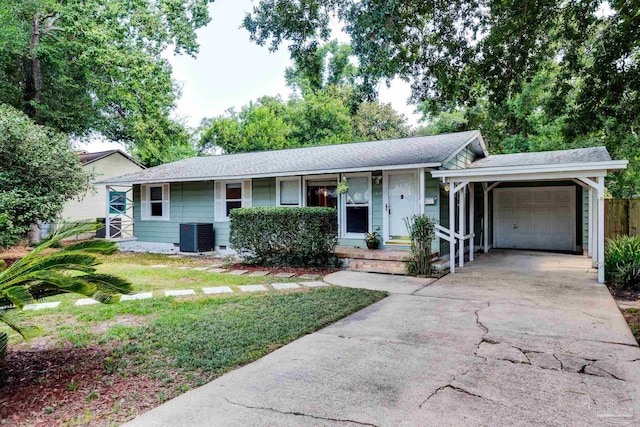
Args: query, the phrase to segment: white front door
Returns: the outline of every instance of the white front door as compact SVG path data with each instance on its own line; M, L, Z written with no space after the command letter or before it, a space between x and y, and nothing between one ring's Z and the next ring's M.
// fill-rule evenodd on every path
M408 232L405 224L404 219L418 213L418 204L419 196L418 192L417 175L415 171L396 171L385 174L385 198L386 231L385 234L386 240L408 240Z

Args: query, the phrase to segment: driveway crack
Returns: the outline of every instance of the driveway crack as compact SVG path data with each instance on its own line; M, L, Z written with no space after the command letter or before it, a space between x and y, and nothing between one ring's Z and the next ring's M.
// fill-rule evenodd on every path
M242 407L248 409L254 409L267 411L274 412L279 414L288 415L300 416L314 419L337 422L350 423L358 425L374 427L378 427L377 425L369 423L363 422L347 419L341 419L326 417L318 416L295 411L283 411L273 408L249 405L231 401L225 397L223 397L224 400L233 405Z

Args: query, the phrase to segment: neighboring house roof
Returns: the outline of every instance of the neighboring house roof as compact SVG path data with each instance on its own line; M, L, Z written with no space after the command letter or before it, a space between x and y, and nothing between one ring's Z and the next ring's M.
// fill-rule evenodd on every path
M129 184L159 182L192 181L220 179L251 178L371 170L390 169L404 167L437 167L466 146L471 145L478 156L488 155L479 130L456 133L378 141L308 147L292 149L197 157L153 167L141 172L108 179L102 182L113 184L125 183Z
M147 168L127 154L120 150L114 149L116 150L110 150L98 152L90 152L82 151L78 153L79 159L80 162L83 166L97 161L117 153L144 169Z
M527 166L553 164L565 164L580 163L603 162L611 161L611 157L605 147L595 147L591 148L586 148L554 151L493 155L474 161L466 169L504 167Z

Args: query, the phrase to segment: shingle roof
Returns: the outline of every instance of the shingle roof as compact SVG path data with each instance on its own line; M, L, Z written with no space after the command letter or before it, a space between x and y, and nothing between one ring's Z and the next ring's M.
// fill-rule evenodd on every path
M128 159L132 162L137 164L143 168L145 167L130 156L120 150L115 149L113 150L109 150L98 152L87 152L83 151L78 153L79 160L82 165L85 165L96 161L109 156L115 153L117 153L123 156Z
M605 147L594 147L590 148L575 149L555 151L494 155L477 160L469 165L467 169L502 167L529 166L552 164L561 164L582 163L611 161L609 154Z
M320 173L324 171L337 171L355 169L371 170L371 168L404 165L440 163L470 141L481 140L478 130L440 135L334 145L317 146L293 149L198 157L183 160L154 167L141 172L111 178L104 183L136 183L218 179L238 177L273 176L300 173Z

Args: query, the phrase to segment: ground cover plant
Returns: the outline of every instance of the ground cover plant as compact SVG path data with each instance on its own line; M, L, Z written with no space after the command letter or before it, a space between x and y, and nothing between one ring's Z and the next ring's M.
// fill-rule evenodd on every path
M202 384L234 368L252 361L301 336L312 332L384 297L385 293L356 289L332 287L291 292L273 292L240 296L218 297L197 296L183 299L163 298L124 302L118 304L60 308L43 313L28 312L27 316L38 316L44 334L30 343L10 348L6 361L7 380L0 388L0 425L86 425L97 426L118 424L191 388Z
M640 237L636 236L632 237L628 236L618 236L608 241L605 252L605 270L607 274L607 280L611 287L624 291L640 292Z

